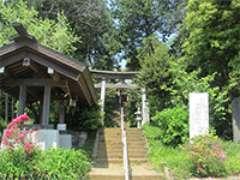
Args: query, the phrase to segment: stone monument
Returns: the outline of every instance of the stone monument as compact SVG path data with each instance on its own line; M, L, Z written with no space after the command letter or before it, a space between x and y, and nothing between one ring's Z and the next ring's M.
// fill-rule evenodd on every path
M189 96L189 121L190 135L190 139L199 135L207 134L209 130L209 100L208 93L190 93Z

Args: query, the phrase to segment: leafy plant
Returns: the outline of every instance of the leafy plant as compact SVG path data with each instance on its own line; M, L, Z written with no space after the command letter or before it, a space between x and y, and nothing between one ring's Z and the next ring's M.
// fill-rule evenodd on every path
M14 179L30 177L32 176L33 170L34 161L33 160L35 155L35 151L32 155L33 156L27 156L23 147L19 147L13 150L1 150L0 153L0 178L3 179Z
M56 149L51 149L44 151L42 151L35 149L31 155L32 156L26 156L24 148L20 147L13 150L0 150L0 178L3 179L63 179L70 180L74 179L78 179L82 180L82 179L86 178L87 172L91 169L91 164L85 152L78 150Z
M91 167L91 165L87 156L85 152L78 150L56 149L49 149L49 150L41 152L37 158L37 161L34 167L35 171L36 174L38 178L47 179L64 179L68 180L75 179L84 179L84 178Z
M159 131L154 131L159 133L159 135L156 139L160 139L163 144L172 146L176 146L185 142L188 138L188 114L186 108L185 108L178 106L173 108L169 108L157 113L156 114L152 119L153 121L152 123L154 126L159 128Z

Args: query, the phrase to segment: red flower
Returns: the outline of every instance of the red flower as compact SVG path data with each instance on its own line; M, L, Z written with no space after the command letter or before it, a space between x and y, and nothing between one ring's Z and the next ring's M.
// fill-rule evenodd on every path
M30 153L31 153L34 147L34 145L30 142L25 142L24 144L24 148L25 152Z

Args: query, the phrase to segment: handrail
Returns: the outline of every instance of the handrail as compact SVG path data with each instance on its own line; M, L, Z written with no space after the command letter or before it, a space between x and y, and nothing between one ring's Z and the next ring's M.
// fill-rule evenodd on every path
M129 180L130 179L129 176L129 168L128 153L127 141L126 132L124 125L124 110L122 106L121 109L121 126L122 136L123 152L123 160L124 168L125 180Z

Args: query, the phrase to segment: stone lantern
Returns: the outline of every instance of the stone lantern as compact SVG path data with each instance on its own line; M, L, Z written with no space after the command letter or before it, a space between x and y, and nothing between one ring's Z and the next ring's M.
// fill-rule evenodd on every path
M141 116L142 114L139 106L138 109L136 113L135 112L137 124L137 128L141 128L142 124L142 118Z

